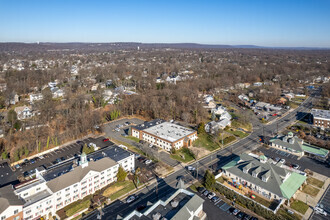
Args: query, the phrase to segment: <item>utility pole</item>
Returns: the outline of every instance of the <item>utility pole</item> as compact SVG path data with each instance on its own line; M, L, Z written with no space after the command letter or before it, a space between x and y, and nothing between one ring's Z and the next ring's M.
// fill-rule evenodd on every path
M197 166L196 172L197 170L196 174L196 178L198 181L198 170L199 166L198 168L199 163L198 160L196 164Z

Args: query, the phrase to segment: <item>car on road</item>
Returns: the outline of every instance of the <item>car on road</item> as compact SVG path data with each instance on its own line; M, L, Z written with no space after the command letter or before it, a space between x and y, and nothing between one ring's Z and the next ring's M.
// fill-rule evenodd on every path
M141 211L147 207L145 205L141 205L137 207L136 210L140 212Z
M208 199L212 199L216 194L214 192L210 192L208 195Z
M110 139L106 138L102 140L104 141L102 142L105 142L110 141L108 140Z
M203 193L206 189L203 187L199 187L198 190L199 193Z
M118 128L116 128L115 131L118 132L121 130Z
M206 189L203 193L204 196L207 196L209 193L208 189L207 191Z
M277 116L279 114L274 113L276 114L271 115L273 116Z
M237 209L236 209L231 213L236 216L240 211Z
M152 160L148 159L150 160L146 160L145 163L147 165L151 164L152 162Z
M285 163L285 159L281 159L280 162L280 163L284 164Z
M137 199L138 197L134 195L129 196L126 200L126 203L129 203L127 204L131 203Z
M192 166L188 166L186 167L188 171L192 171L196 170L196 168Z

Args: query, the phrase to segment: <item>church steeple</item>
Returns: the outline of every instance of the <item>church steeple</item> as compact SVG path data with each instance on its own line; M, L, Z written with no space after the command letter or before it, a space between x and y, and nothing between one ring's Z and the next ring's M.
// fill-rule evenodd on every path
M84 152L83 152L80 157L79 165L83 166L81 167L83 168L88 166L88 162L86 153Z

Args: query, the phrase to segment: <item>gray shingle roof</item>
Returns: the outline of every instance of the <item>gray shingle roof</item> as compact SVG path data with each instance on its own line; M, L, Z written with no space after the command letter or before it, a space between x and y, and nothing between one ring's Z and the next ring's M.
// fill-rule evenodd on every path
M50 188L52 192L56 192L74 184L75 183L79 182L91 171L95 171L100 172L109 168L117 164L115 161L107 157L106 157L96 161L90 161L88 162L88 166L83 168L80 166L76 167L73 171L67 173L54 179L53 179L46 183L49 188Z
M1 188L0 189L0 213L1 213L6 210L9 206L23 206L24 204L24 202L18 198L19 197L14 194L14 191L11 185L7 185L9 186L5 186Z
M284 146L284 147L292 149L299 152L303 152L302 146L303 142L302 140L295 136L290 138L288 136L284 136L285 135L281 136L277 136L269 141L280 146Z
M273 193L279 196L283 196L280 187L283 182L283 178L286 176L288 171L280 167L268 162L262 163L257 159L253 157L246 154L240 154L240 160L236 164L230 167L225 168L226 172L231 173L251 183L267 190L268 191ZM248 174L243 172L243 168L248 165L252 168L248 170ZM262 176L264 175L268 178L267 182L262 181ZM253 177L252 173L256 171L258 173L257 177Z
M178 212L173 216L172 220L182 220L187 219L192 215L188 212L194 212L202 205L204 201L202 198L195 194Z

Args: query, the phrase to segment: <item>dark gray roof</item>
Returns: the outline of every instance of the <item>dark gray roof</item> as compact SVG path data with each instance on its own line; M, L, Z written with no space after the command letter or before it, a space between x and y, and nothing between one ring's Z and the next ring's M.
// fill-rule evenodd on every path
M302 146L303 142L302 140L295 136L293 137L289 137L284 135L282 136L277 136L269 141L280 146L284 146L284 147L292 149L299 152L303 152Z
M72 185L75 183L79 182L91 171L95 171L100 172L109 168L117 164L115 161L107 157L106 157L96 161L90 161L88 162L88 166L83 168L80 166L76 167L71 171L51 180L50 181L46 183L52 192L56 192Z
M158 124L165 122L165 120L159 119L155 119L151 121L147 121L139 125L135 126L133 126L134 129L139 130L143 130L151 127Z
M179 211L175 214L171 220L178 220L189 219L190 215L191 216L190 212L193 211L195 212L204 202L204 201L202 198L195 194Z
M24 202L18 198L19 197L14 194L14 190L11 185L8 185L1 188L0 189L0 214L4 211L10 206L23 206L24 204Z
M225 168L226 171L235 175L247 181L267 190L268 191L273 193L279 196L283 196L280 187L283 182L283 178L287 175L288 171L280 167L268 162L262 163L257 159L253 157L246 154L240 154L240 160L236 164L230 167ZM247 173L243 173L243 168L248 165L251 166ZM257 171L258 174L257 177L253 177L252 172ZM262 176L268 177L267 182L262 181Z
M104 148L97 152L92 154L88 155L88 158L93 158L93 160L98 160L104 157L108 157L117 162L123 160L133 154L128 151L127 151L120 147L116 146L111 146Z

